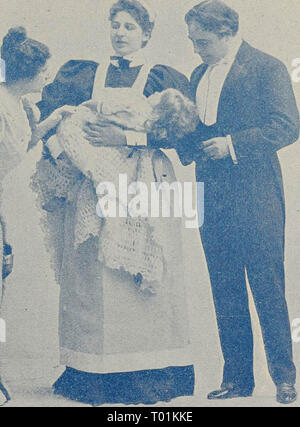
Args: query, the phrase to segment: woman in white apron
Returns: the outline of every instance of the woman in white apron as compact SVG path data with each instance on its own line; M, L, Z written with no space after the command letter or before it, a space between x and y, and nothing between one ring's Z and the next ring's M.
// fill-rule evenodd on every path
M31 130L29 121L25 110L29 105L23 97L27 94L41 91L45 84L47 75L46 70L46 63L50 56L48 48L40 42L31 39L27 37L25 29L21 27L12 28L4 38L1 50L1 64L6 66L2 74L3 81L0 86L0 193L5 185L5 181L13 180L13 173L16 168L24 159L31 136ZM5 218L0 218L0 270L2 274L0 277L0 306L4 295L4 289L5 279L12 270L12 249L7 243L5 237ZM9 395L0 380L0 404L10 399ZM1 206L5 203L1 196Z
M188 317L185 296L181 234L181 219L165 218L164 240L160 248L164 256L163 272L155 287L155 292L144 292L151 288L140 274L135 275L99 260L99 241L92 231L99 221L95 211L97 197L91 207L84 205L85 192L90 184L78 169L74 168L64 154L59 156L51 138L46 145L45 154L38 167L34 182L36 187L40 175L47 176L54 185L38 189L43 193L42 202L48 217L47 228L51 246L55 248L55 262L57 277L61 287L60 304L60 346L61 362L67 369L54 385L55 393L68 398L95 405L107 403L152 404L194 394L194 370L190 359ZM91 99L101 99L105 87L115 88L116 100L120 88L131 88L133 95L137 93L149 96L168 88L175 88L188 95L188 84L185 77L173 69L163 66L147 67L142 59L140 52L150 38L154 23L151 12L144 3L136 0L119 0L110 10L112 44L116 54L107 61L99 64L89 61L69 61L59 72L54 82L45 88L40 106L42 119L46 118L56 109L64 105L78 105ZM134 163L150 157L153 167L146 166L145 181L170 182L177 181L170 161L161 151L144 148L142 152L129 146L123 148ZM89 141L97 143L98 127L91 125L88 131ZM104 157L101 167L108 172L116 166ZM118 164L118 173L128 173L128 161ZM136 142L137 134L127 134L127 144L132 136Z

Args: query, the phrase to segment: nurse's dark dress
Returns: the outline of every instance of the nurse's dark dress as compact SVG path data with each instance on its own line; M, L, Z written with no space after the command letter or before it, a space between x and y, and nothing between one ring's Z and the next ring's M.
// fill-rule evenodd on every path
M71 399L94 405L106 404L154 404L160 401L168 401L176 397L192 395L194 390L194 372L189 353L189 340L187 312L185 301L182 252L181 242L174 243L174 258L172 264L167 266L167 273L157 295L145 298L132 284L131 278L125 272L110 270L97 261L95 254L97 250L95 240L89 239L75 252L73 246L74 230L72 204L69 200L61 203L59 216L64 217L64 224L61 231L56 221L56 232L64 233L64 244L62 248L57 248L57 260L61 262L61 270L57 276L61 287L60 316L60 339L61 363L68 367L54 385L55 393ZM62 67L53 83L45 88L39 107L41 112L41 119L45 119L57 108L64 105L78 105L92 98L94 82L98 64L90 61L71 61ZM147 97L168 88L176 88L188 97L189 89L187 78L170 67L157 65L150 71L144 93ZM132 87L142 67L118 67L111 64L108 69L105 87ZM79 182L82 175L77 170ZM46 158L41 161L52 162Z

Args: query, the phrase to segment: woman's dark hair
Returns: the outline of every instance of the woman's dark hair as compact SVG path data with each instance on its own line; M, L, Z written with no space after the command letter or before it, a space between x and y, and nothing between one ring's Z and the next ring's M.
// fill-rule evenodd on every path
M206 0L197 5L190 10L186 15L185 19L187 24L194 20L198 23L204 31L208 31L212 32L217 35L220 39L226 36L230 36L234 37L238 33L239 27L239 16L237 12L226 5L225 3L220 0Z
M28 38L24 27L16 27L9 30L6 36L4 37L1 49L1 58L5 61L6 69L6 83L13 83L23 79L32 79L37 76L42 68L50 57L50 53L48 47L38 41Z
M143 32L151 37L152 32L155 24L151 21L149 13L147 9L137 0L118 0L111 8L109 17L110 21L113 21L117 14L121 12L125 12L130 14L141 28L142 28ZM147 43L145 41L144 47Z

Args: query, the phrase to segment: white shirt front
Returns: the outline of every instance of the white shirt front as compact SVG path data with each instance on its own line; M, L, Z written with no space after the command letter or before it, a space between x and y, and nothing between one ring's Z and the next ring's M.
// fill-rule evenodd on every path
M228 55L219 62L217 64L209 65L204 75L199 83L196 94L196 102L200 119L205 125L210 126L217 122L219 103L224 84L231 69L241 45L242 41L240 37L236 36L233 40L232 45L228 54ZM231 138L232 137L228 136L229 150L235 164L237 162Z

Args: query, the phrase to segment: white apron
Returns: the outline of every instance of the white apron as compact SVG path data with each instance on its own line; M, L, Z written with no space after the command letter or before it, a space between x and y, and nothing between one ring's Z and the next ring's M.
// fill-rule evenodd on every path
M98 256L98 243L96 238L91 238L80 245L76 247L75 242L74 224L76 213L76 200L68 202L65 219L64 252L60 282L61 286L60 309L60 343L61 363L78 370L95 373L106 373L127 372L150 369L160 369L170 366L183 366L192 364L191 357L188 318L183 269L182 238L182 220L171 218L167 225L165 246L169 249L168 261L165 266L164 276L155 294L142 292L134 283L132 275L123 271L110 269L100 262ZM171 182L175 180L173 168L167 157L159 151L154 154L158 156L156 178ZM105 83L108 65L97 72L94 86L93 99L99 99ZM143 66L132 89L142 95L151 67Z

